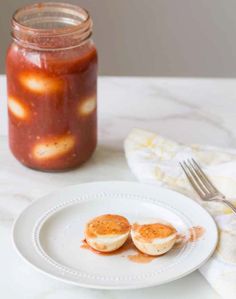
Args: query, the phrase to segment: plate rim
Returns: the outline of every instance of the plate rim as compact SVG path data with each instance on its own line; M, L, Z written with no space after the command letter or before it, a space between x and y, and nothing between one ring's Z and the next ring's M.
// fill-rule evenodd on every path
M109 181L97 181L81 183L77 184L73 184L58 188L53 191L46 194L38 198L32 202L18 215L13 224L11 233L13 245L16 251L19 256L36 270L45 275L52 278L63 282L82 287L94 289L113 290L119 290L138 289L152 287L160 285L177 280L186 276L198 269L204 264L208 261L214 252L219 238L217 225L214 219L206 209L202 207L199 203L187 196L179 192L163 187L151 184L137 182L135 181L122 181L113 180ZM110 285L103 285L73 281L72 279L60 277L61 276L49 272L42 268L36 265L28 259L26 255L21 251L17 244L16 237L17 224L24 215L33 206L41 200L47 198L51 195L56 195L60 190L66 191L67 189L71 189L76 188L82 185L96 185L98 184L110 184L123 184L130 185L130 184L142 186L150 188L154 188L164 190L168 193L168 192L179 195L186 199L190 201L201 209L203 213L205 213L211 221L214 228L215 236L214 235L215 241L211 250L208 254L200 263L193 267L189 270L168 279L163 282L158 283L158 281L154 282L150 282L146 281L141 282L137 285Z

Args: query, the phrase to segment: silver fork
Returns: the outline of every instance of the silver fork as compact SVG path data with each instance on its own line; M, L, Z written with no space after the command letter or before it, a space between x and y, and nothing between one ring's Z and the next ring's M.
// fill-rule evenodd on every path
M202 200L207 201L215 201L220 202L231 208L235 215L236 213L236 208L231 202L227 200L225 196L215 187L207 176L196 161L193 159L189 159L186 161L180 162L180 166L181 166L190 183L194 189L198 194Z

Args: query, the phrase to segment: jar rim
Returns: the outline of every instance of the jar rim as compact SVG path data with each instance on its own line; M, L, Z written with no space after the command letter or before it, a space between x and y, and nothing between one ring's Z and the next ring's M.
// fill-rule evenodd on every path
M39 38L42 40L43 38L52 39L67 37L71 36L71 40L77 45L90 37L92 33L92 21L87 10L76 5L68 3L54 2L44 2L40 3L30 4L16 10L12 17L11 23L12 27L12 32L11 32L13 39L19 42L26 43L34 48L47 48L47 46L40 45ZM51 47L48 43L48 48L52 48Z

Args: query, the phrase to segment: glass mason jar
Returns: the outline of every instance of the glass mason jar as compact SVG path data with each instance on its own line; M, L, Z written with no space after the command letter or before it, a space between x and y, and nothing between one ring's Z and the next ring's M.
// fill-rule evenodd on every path
M8 50L7 59L8 110L9 116L9 142L12 153L21 163L31 168L46 171L59 171L76 167L90 158L96 146L97 138L97 111L96 104L97 82L97 51L91 38L92 32L92 21L87 11L77 6L67 4L50 2L30 5L16 11L12 19L12 35L13 41Z

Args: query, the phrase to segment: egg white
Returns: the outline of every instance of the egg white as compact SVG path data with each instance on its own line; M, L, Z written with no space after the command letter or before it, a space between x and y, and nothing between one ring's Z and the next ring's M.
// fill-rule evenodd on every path
M177 236L176 232L167 237L163 238L156 238L151 241L148 242L139 238L138 239L139 233L137 232L131 227L131 237L134 244L140 251L146 254L154 256L161 255L167 252L172 248L176 241ZM158 223L171 226L171 224L163 220L159 219L151 219L153 220L148 220L136 222L138 225L151 224Z
M116 250L122 246L126 241L129 235L129 232L126 233L117 235L100 236L91 238L87 236L86 235L86 240L89 245L94 249L98 251L105 252L111 252Z

